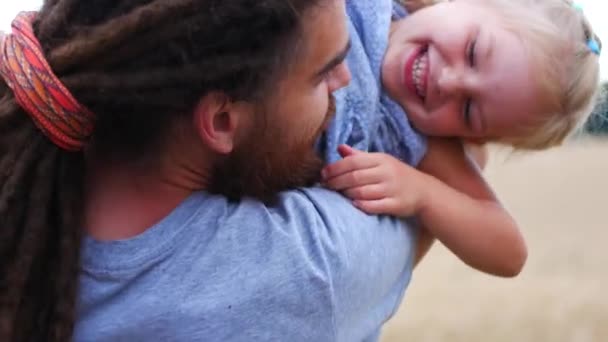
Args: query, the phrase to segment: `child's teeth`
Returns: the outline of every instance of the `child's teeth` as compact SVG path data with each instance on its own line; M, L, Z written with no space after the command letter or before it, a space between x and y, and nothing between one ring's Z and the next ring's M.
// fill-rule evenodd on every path
M421 78L423 73L427 66L428 60L428 55L425 53L417 59L414 64L414 73L413 77L416 90L419 96L424 97L424 91Z

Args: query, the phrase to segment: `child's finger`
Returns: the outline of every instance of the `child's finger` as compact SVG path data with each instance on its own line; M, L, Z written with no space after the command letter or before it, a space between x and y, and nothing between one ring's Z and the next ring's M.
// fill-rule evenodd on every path
M378 162L373 156L367 153L358 153L358 154L347 157L341 160L327 166L322 170L322 176L324 180L339 176L349 172L353 172L353 171L371 168L377 166Z
M398 215L395 212L396 207L395 200L389 197L383 197L385 198L374 200L355 200L353 203L356 207L365 212L369 214L377 214Z
M344 158L360 153L365 153L352 147L348 145L344 144L343 144L338 147L338 153Z
M381 176L375 168L370 168L366 169L360 169L340 175L340 176L329 178L324 181L325 186L326 186L337 191L340 191L361 186L375 184L379 183L383 180Z
M363 200L368 201L375 200L379 200L388 196L386 187L384 183L379 183L375 184L367 185L351 188L344 191L344 194L351 199L356 200Z

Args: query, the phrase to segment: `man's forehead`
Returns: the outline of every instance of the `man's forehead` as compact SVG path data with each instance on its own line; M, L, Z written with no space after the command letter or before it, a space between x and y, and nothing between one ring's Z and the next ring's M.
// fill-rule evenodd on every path
M303 26L300 46L298 50L301 54L300 57L307 59L311 63L317 62L322 63L326 62L341 52L348 42L349 37L346 22L346 15L344 7L344 0L327 0L315 8L310 10L305 16L303 20Z

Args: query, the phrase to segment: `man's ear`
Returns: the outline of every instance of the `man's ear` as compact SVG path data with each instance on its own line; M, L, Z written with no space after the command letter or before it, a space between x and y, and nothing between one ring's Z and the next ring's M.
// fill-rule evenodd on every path
M213 92L203 96L195 108L193 116L193 122L196 130L199 136L208 147L216 153L225 154L231 153L234 148L237 138L246 127L250 124L251 114L248 112L249 106L245 106L241 103L232 102L228 96L220 92Z

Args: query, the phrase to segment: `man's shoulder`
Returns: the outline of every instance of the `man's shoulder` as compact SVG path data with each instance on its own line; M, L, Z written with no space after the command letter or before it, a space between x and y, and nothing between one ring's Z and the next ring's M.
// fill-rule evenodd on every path
M281 193L276 204L270 206L254 200L245 200L228 207L220 216L213 220L216 229L225 232L236 229L247 238L246 245L238 248L271 248L281 252L297 250L303 254L299 257L314 259L318 266L331 268L336 271L350 264L349 259L359 256L366 256L372 251L382 251L379 256L388 251L395 252L395 260L406 258L413 248L415 237L414 229L403 220L387 216L369 215L361 211L352 205L351 201L339 194L319 187L313 187ZM206 220L207 227L210 220Z
M221 223L222 228L237 226L244 230L243 234L253 235L258 234L268 235L281 234L284 239L294 238L302 242L301 235L312 236L317 239L326 238L329 230L341 230L345 227L360 224L378 222L377 218L369 216L355 208L349 200L337 193L318 187L313 187L281 192L274 203L266 204L254 199L246 199L233 203L224 202L221 198L216 198L211 207L218 207L212 211L199 211L198 220L201 224L208 227L211 222Z
M387 219L368 215L353 206L351 201L340 194L320 187L313 187L287 191L279 194L278 199L273 205L267 205L255 200L246 200L239 203L227 220L241 220L245 218L252 224L257 220L262 220L267 223L284 227L288 225L295 225L303 229L337 228L336 226L346 225L351 226L359 224L369 224L378 223Z
M208 230L210 225L225 229L229 227L238 226L245 230L244 234L252 234L259 233L265 230L279 230L282 234L288 231L315 230L334 228L338 226L370 223L381 221L379 217L367 215L352 205L351 201L340 194L320 187L308 187L280 193L272 204L267 204L252 198L246 198L236 202L230 202L221 196L202 195L198 205L190 208L194 215L189 220L189 225L199 226ZM264 229L251 230L245 227L264 227Z
M300 248L308 254L325 255L331 254L339 259L340 255L355 252L359 249L380 248L385 240L393 239L397 236L404 240L409 240L413 237L409 226L401 220L385 216L368 215L353 206L350 200L335 192L318 187L311 187L294 190L281 193L274 205L268 205L253 199L246 199L236 203L228 203L219 196L203 204L204 210L200 210L190 224L199 227L194 229L217 231L218 236L238 231L242 236L247 237L247 246L238 246L256 249L272 240L276 239L276 244L270 247L281 249L285 246ZM407 250L407 242L401 246Z

